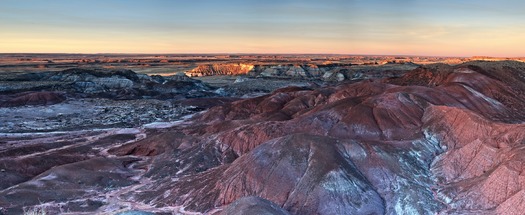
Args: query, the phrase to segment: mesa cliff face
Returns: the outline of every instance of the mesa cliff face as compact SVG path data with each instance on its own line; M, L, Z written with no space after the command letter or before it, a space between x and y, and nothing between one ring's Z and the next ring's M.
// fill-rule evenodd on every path
M318 80L328 82L340 82L346 80L356 80L376 78L398 77L408 71L417 68L417 65L409 63L397 64L373 65L358 65L339 63L327 63L319 64L307 63L281 64L227 63L220 63L218 64L204 64L184 73L190 77L195 77L219 75L231 75L235 76L239 75L252 78L310 80Z
M188 77L194 77L220 75L246 75L251 77L268 78L290 78L313 79L317 79L327 81L342 81L346 79L358 78L360 77L346 77L350 76L347 69L350 65L331 64L325 65L305 64L301 65L297 64L278 64L280 65L263 64L259 65L255 64L241 64L228 63L226 64L211 64L201 65L185 73Z
M341 81L345 80L345 75L339 71L346 69L345 68L350 65L324 65L320 66L311 64L299 65L290 64L284 65L268 65L242 64L228 64L211 64L201 65L185 73L187 76L194 77L204 76L223 75L248 75L253 77L276 78L315 78L336 81Z
M186 72L185 74L190 77L208 76L217 75L243 75L247 74L253 70L255 66L251 64L245 64L239 63L241 64L212 64L200 65L190 71Z
M365 80L355 83L344 83L318 88L290 87L277 90L267 95L235 101L216 106L172 127L147 133L133 141L122 142L101 154L111 154L110 158L94 161L88 157L76 164L89 174L88 162L94 162L110 174L104 182L112 182L118 189L119 200L128 204L168 209L183 207L183 212L188 211L215 214L243 213L249 211L269 212L280 214L519 214L525 210L525 174L524 170L525 114L525 73L520 64L507 66L508 62L491 63L473 62L459 66L437 65L417 68L399 77ZM85 184L69 183L65 173L76 166L71 165L49 170L34 179L0 191L0 203L23 197L28 190L53 190L54 196L73 191L84 199L93 198L91 193L81 193L73 188L84 187L95 190L96 184L87 176ZM65 174L56 176L69 186L63 189L45 180L57 171ZM40 199L50 202L61 200L43 194ZM126 181L124 175L134 175L134 180ZM95 142L104 145L110 142Z

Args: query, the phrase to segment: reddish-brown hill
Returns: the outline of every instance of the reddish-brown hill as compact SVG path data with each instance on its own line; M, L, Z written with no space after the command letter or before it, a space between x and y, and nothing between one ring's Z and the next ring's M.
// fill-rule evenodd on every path
M377 79L314 89L295 87L281 89L265 96L235 101L214 107L172 128L149 133L145 139L124 143L110 150L110 159L103 160L91 159L49 170L30 181L0 191L0 204L7 205L8 199L21 199L29 190L33 193L52 189L55 196L83 188L95 189L94 177L101 176L105 185L113 183L118 187L126 186L124 176L132 173L134 166L145 172L132 188L119 191L121 201L160 208L183 206L185 211L236 213L259 211L284 214L519 214L525 210L524 198L525 188L524 156L525 128L525 94L521 92L525 72L521 66L500 62L491 64L477 63L454 66L432 65L415 69L398 78ZM90 174L89 161L103 168L76 186L66 175L74 168L81 168L84 174ZM57 176L66 187L62 187L44 180L55 172L62 173ZM40 195L46 202L61 201L46 195Z
M244 196L258 196L276 204L293 214L317 213L332 214L351 212L357 214L426 213L445 212L472 213L476 211L487 213L517 211L509 205L513 204L524 209L522 204L516 204L525 184L521 162L521 146L525 132L522 123L525 119L523 108L525 98L508 79L488 76L483 68L464 65L453 67L437 65L419 68L399 78L366 81L315 90L296 88L283 89L266 96L234 102L213 108L193 119L194 123L179 130L189 137L200 137L196 142L193 138L181 140L184 147L175 147L158 156L149 175L159 179L160 186L146 186L142 188L150 192L139 195L141 199L154 204L185 205L188 209L203 211L229 204ZM160 173L176 175L179 179L175 181L161 180ZM513 70L505 71L513 76L521 76Z

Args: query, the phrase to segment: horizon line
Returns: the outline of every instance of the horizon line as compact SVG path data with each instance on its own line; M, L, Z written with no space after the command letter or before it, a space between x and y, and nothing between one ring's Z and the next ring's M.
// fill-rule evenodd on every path
M0 55L11 55L24 54L47 55L61 55L59 54L68 55L212 55L210 56L217 55L315 55L338 56L381 56L404 57L435 57L458 58L473 58L477 57L498 58L525 58L524 56L495 56L485 55L463 56L430 55L404 54L352 54L330 53L261 53L239 52L199 52L177 53L138 53L130 52L132 53L120 52L101 52L97 53L67 52L0 52Z

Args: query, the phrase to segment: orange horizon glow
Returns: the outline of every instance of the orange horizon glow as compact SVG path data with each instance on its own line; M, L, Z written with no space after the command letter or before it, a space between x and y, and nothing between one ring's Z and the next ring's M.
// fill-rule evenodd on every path
M525 4L514 1L506 5L485 1L467 1L460 3L449 1L434 3L416 0L409 4L386 0L365 2L358 1L344 2L340 1L323 4L313 1L291 1L284 3L263 3L249 0L241 1L188 3L183 1L155 1L155 5L135 0L125 1L130 4L108 3L101 1L80 1L74 2L59 0L48 3L32 0L5 0L0 3L0 53L195 53L328 54L392 55L469 57L473 56L518 57L525 56L525 50L520 48L525 46L525 25L517 20L525 20L525 15L517 9Z
M56 39L44 38L39 39L18 37L8 38L0 36L0 41L9 41L0 43L0 49L2 53L138 53L156 53L160 54L181 53L250 53L273 54L346 54L379 55L401 55L424 56L451 56L460 57L481 56L504 57L518 57L525 56L519 52L509 52L514 46L524 46L525 42L518 39L502 41L496 40L490 42L493 44L489 51L479 48L478 43L487 43L487 41L472 41L461 46L445 43L432 46L420 46L408 43L402 44L383 43L375 41L363 41L353 42L331 41L313 44L307 40L274 40L266 38L234 38L226 42L218 38L205 40L205 39L191 41L188 37L178 39L186 42L179 43L168 40L160 41L149 41L138 38L119 41L119 37L93 41L71 38L60 38Z

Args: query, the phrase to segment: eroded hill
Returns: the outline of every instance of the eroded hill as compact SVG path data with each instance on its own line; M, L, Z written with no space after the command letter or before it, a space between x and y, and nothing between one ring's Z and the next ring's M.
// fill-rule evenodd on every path
M241 214L251 212L281 214L519 214L525 210L525 174L524 170L525 116L524 72L522 63L508 62L473 62L456 66L432 65L415 69L399 77L366 80L316 88L306 87L287 87L263 96L229 102L211 108L169 128L101 131L87 135L80 133L76 140L65 134L35 138L9 137L2 142L0 165L5 167L0 174L9 179L0 192L0 205L8 215L21 211L23 206L40 205L51 211L68 210L74 212L112 213L132 209L163 213ZM18 168L22 165L32 168Z

